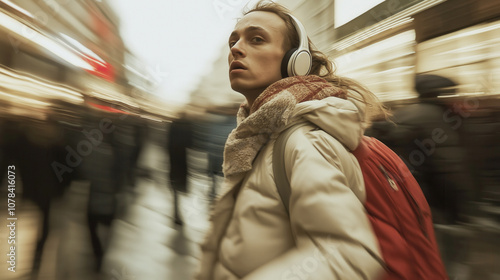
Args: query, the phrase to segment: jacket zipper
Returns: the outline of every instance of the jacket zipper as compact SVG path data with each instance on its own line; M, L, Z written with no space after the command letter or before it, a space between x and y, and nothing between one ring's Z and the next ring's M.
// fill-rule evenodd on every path
M388 174L385 169L384 169L382 165L379 165L380 170L383 172L386 177L386 178L390 185L393 190L397 191L399 190L396 183L394 181Z
M425 229L423 222L423 215L417 202L413 196L410 191L405 191L405 192L411 199L414 205L412 208L417 212L417 216L420 227L426 238L429 239L428 233ZM379 165L379 169L383 172L389 184L394 191L398 191L399 189L397 186L396 182L391 178L382 165Z
M413 201L413 202L416 206L414 207L418 208L415 210L418 212L418 216L419 222L421 226L421 228L426 238L429 239L429 237L428 232L427 232L423 223L423 215L420 209L419 205L411 193L412 192L407 191L406 193L410 196Z

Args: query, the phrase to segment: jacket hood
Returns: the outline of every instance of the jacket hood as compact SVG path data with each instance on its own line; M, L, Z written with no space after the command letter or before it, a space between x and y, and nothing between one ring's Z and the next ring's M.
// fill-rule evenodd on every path
M365 105L360 101L353 98L343 99L336 97L328 97L321 100L313 100L304 102L297 104L293 113L291 121L287 126L288 127L304 119L314 124L338 140L350 150L354 150L359 144L363 136L366 125L364 114L364 109ZM351 92L351 96L357 94Z
M296 76L283 79L271 85L253 102L252 107L248 108L247 104L243 104L238 112L238 125L229 135L225 146L224 155L223 172L227 176L251 170L253 161L263 145L267 143L269 139L286 128L298 122L310 121L336 138L350 150L354 150L360 142L364 129L364 117L362 107L355 102L353 98L349 99L349 95L353 97L353 93L347 94L345 90L336 87L320 77L311 75L312 76Z

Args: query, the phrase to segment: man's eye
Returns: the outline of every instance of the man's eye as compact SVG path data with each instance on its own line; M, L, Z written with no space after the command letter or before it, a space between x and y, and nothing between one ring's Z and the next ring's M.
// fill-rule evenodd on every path
M236 41L231 41L228 43L230 48L232 48L236 43Z
M258 43L260 43L264 41L264 39L260 37L253 37L251 40L251 42Z

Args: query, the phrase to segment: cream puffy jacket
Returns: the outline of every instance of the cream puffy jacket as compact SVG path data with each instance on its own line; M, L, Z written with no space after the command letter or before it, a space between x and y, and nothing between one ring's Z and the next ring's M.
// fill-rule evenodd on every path
M273 145L279 132L274 134L255 159L252 170L240 177L225 179L221 196L212 214L211 227L202 246L203 253L201 267L196 279L217 280L250 279L266 280L343 279L349 280L362 279L377 279L383 270L383 263L377 241L363 207L365 196L364 182L357 159L348 151L355 149L360 141L364 130L361 113L354 102L334 97L300 103L295 108L294 117L287 127L307 120L316 126L305 126L291 136L286 147L286 170L291 185L290 216L286 212L279 195L273 177L272 161Z

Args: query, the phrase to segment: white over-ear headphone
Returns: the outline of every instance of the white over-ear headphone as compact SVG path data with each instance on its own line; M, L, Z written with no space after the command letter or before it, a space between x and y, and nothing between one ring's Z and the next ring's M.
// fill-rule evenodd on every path
M312 64L312 56L309 49L308 42L308 38L304 27L297 18L289 14L291 18L299 37L300 43L298 48L293 48L286 53L282 61L281 69L281 73L283 78L294 76L305 75L309 74Z

